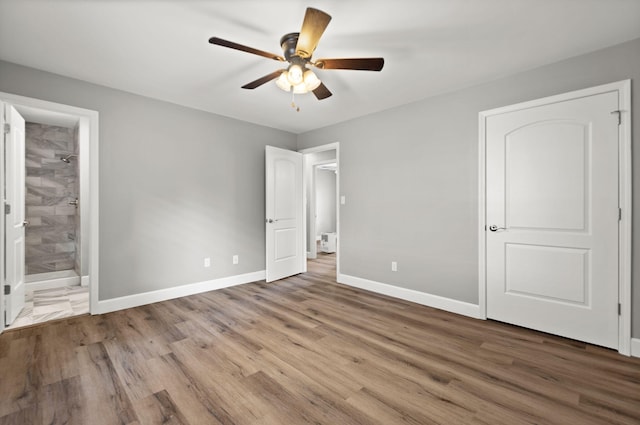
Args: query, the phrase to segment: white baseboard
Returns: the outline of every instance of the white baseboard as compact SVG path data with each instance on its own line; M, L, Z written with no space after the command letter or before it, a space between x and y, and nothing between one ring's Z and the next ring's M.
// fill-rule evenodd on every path
M478 305L464 302L422 292L373 281L343 274L339 274L337 278L338 283L344 284L397 298L462 315L474 318L481 319L480 309Z
M80 277L72 271L67 273L62 272L42 273L25 277L25 287L27 291L40 291L48 289L63 288L66 286L75 286L80 284Z
M101 314L148 304L191 295L248 283L263 280L265 279L266 273L264 270L255 272L195 283L164 289L111 299L107 300L99 300L97 303L97 311L92 311L92 314Z
M640 358L640 338L632 338L631 341L631 356Z
M90 282L90 278L87 274L87 276L82 276L81 279L81 283L80 281L81 286L85 287L89 286Z

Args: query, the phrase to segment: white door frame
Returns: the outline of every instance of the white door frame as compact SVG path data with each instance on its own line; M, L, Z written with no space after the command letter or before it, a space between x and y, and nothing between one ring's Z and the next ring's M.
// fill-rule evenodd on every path
M479 117L479 219L478 223L479 235L479 296L480 318L487 319L486 278L486 132L486 122L488 117L514 111L526 109L553 103L615 91L619 97L619 110L621 121L619 129L619 206L623 210L619 224L619 302L621 306L618 329L618 352L627 356L631 354L631 275L632 259L631 255L632 239L632 166L631 143L631 80L621 81L508 106L480 112Z
M307 167L307 154L316 153L333 150L336 151L335 161L329 161L336 163L337 174L336 177L336 230L337 234L336 249L336 276L339 276L340 272L340 243L341 239L340 220L340 166L340 143L338 142L328 144L299 150L300 153L304 154L304 161L305 171ZM309 232L308 231L307 214L304 214L304 229L305 241L304 245L305 255L307 245L306 236ZM307 195L306 187L307 189L307 180L306 171L303 174L303 184L305 188L303 201L306 207L307 203L306 197Z
M79 154L81 185L79 197L88 214L81 214L88 219L83 219L81 223L81 252L86 253L86 258L82 258L81 266L82 270L81 277L83 284L88 284L90 293L90 312L93 314L98 311L99 257L99 133L98 129L99 115L97 111L72 106L8 93L0 92L0 100L4 101L15 106L19 111L21 107L40 110L46 113L68 116L78 120ZM4 274L4 264L0 260L0 273ZM0 308L0 314L4 315L4 307L3 304ZM4 214L2 213L1 224L4 229ZM88 181L88 184L82 185L83 181Z

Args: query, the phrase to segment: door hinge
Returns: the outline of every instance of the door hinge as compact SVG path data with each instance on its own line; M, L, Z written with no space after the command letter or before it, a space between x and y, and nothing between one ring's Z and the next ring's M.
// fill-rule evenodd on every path
M6 203L5 204L4 210L6 215L10 214L11 212L11 205Z
M621 313L621 305L622 304L618 303L618 314L620 317Z
M622 219L622 210L623 209L619 208L619 221L623 220Z
M5 123L4 126L4 130L3 130L5 134L6 134L10 133L11 125L9 123Z
M10 295L11 293L11 286L9 285L4 285L4 295Z
M621 125L621 116L622 118L621 110L614 110L616 111L612 111L611 114L617 114L618 121L618 125Z

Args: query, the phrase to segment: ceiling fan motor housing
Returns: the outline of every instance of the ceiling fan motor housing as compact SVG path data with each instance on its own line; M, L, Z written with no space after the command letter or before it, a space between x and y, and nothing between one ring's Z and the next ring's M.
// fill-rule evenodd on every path
M296 33L289 33L285 35L281 38L280 43L284 53L286 60L292 63L297 63L300 65L304 64L306 61L301 58L297 53L296 50L298 42L299 33L295 32Z

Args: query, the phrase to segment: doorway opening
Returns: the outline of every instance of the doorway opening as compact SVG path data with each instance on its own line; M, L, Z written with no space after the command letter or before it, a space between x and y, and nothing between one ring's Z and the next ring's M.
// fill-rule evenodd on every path
M24 118L24 182L17 190L23 190L24 207L24 252L17 259L24 267L24 306L17 317L6 318L5 299L0 302L3 325L10 329L90 312L97 301L97 112L10 94L0 93L0 101L11 106ZM11 158L4 156L2 167L12 167ZM11 176L5 176L4 188L11 184ZM5 253L10 254L12 247L4 242ZM2 262L2 276L8 265ZM4 233L7 224L0 226Z
M307 259L318 262L324 267L334 268L337 276L339 270L340 238L339 213L339 180L340 176L339 161L339 143L333 143L299 151L304 154L305 197L305 227Z

